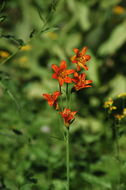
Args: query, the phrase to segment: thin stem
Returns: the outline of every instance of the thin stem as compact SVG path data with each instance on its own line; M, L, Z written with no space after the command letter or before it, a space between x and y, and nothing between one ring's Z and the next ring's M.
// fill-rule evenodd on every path
M60 108L62 112L63 109L63 101L62 94L62 90L60 84L59 85L59 90L61 94L60 99Z
M66 85L66 106L69 107L69 87L67 82Z
M116 160L118 161L119 167L118 166L119 170L119 177L117 186L117 190L119 188L121 181L121 164L120 155L119 142L119 136L118 132L119 134L118 130L117 126L118 127L116 123L115 125L115 140L116 154Z
M69 172L70 174L69 163L69 159L70 161L69 156L69 126L67 129L67 134L66 147L66 159L67 173L67 190L69 190L70 182L69 184L70 179Z

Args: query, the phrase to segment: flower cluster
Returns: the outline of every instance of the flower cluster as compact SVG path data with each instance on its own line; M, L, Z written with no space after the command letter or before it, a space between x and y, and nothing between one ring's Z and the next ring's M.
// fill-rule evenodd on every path
M105 109L107 109L108 113L113 117L111 118L115 118L114 119L119 121L125 118L126 118L126 104L125 106L126 93L122 93L118 95L114 100L111 98L110 98L106 101L105 101L103 106L104 106Z
M66 127L69 127L72 122L73 122L75 118L74 117L77 112L78 111L73 111L67 107L61 108L58 103L58 100L59 96L62 96L62 85L63 87L64 83L67 83L67 88L68 86L68 84L73 83L73 86L71 90L71 93L77 91L78 91L84 88L93 87L90 85L92 82L92 80L86 80L86 73L82 73L83 69L87 71L88 69L87 63L91 58L91 56L90 55L86 55L87 47L84 47L80 52L79 49L75 48L74 49L75 56L74 54L70 59L71 62L76 64L76 68L74 69L69 69L68 70L66 61L63 60L61 61L59 66L52 64L52 69L54 73L52 74L52 78L58 80L59 86L59 91L56 91L52 94L42 94L43 98L47 100L49 105L54 107L57 110L59 110L59 113L63 119ZM66 89L66 96L68 96L67 91Z

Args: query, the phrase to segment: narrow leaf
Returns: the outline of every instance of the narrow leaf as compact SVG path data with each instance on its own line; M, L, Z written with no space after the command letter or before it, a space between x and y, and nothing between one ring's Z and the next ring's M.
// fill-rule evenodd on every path
M1 3L0 14L2 12L5 6L5 1L3 0L2 5Z
M20 131L16 129L12 129L13 132L17 135L22 135L24 134Z
M29 37L31 38L35 35L36 31L36 29L33 29L30 34Z
M0 23L4 21L6 18L6 16L0 16Z

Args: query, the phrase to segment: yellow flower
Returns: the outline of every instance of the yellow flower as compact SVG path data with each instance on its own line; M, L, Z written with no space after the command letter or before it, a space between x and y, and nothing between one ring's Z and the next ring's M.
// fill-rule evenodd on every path
M109 108L112 112L112 110L116 110L118 108L115 106L110 106Z
M126 108L124 108L123 110L123 114L126 118Z
M21 47L22 52L23 51L27 51L31 50L32 46L30 45L25 45Z
M104 108L110 108L108 107L112 106L113 102L112 98L109 98L104 104Z
M124 117L124 115L118 114L114 115L115 118L119 120L123 119Z
M7 58L10 54L6 51L0 51L0 57L5 58Z
M121 6L115 6L113 9L113 11L114 13L119 15L124 13L125 11L125 9Z
M126 96L126 93L120 93L118 96L118 98Z
M112 98L109 98L104 104L104 108L108 108L110 111L115 110L118 108L115 106L113 106L113 102Z

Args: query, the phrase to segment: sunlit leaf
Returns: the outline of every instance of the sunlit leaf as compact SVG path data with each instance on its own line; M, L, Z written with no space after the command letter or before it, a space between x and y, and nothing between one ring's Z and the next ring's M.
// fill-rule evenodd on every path
M82 174L85 180L90 183L92 184L96 184L101 186L102 187L107 189L111 189L111 184L109 182L105 181L102 179L100 179L97 177L87 173L83 173L85 174Z
M117 25L115 29L112 32L108 40L101 45L99 49L99 54L102 55L110 55L116 52L126 41L126 23L125 21L119 25Z

